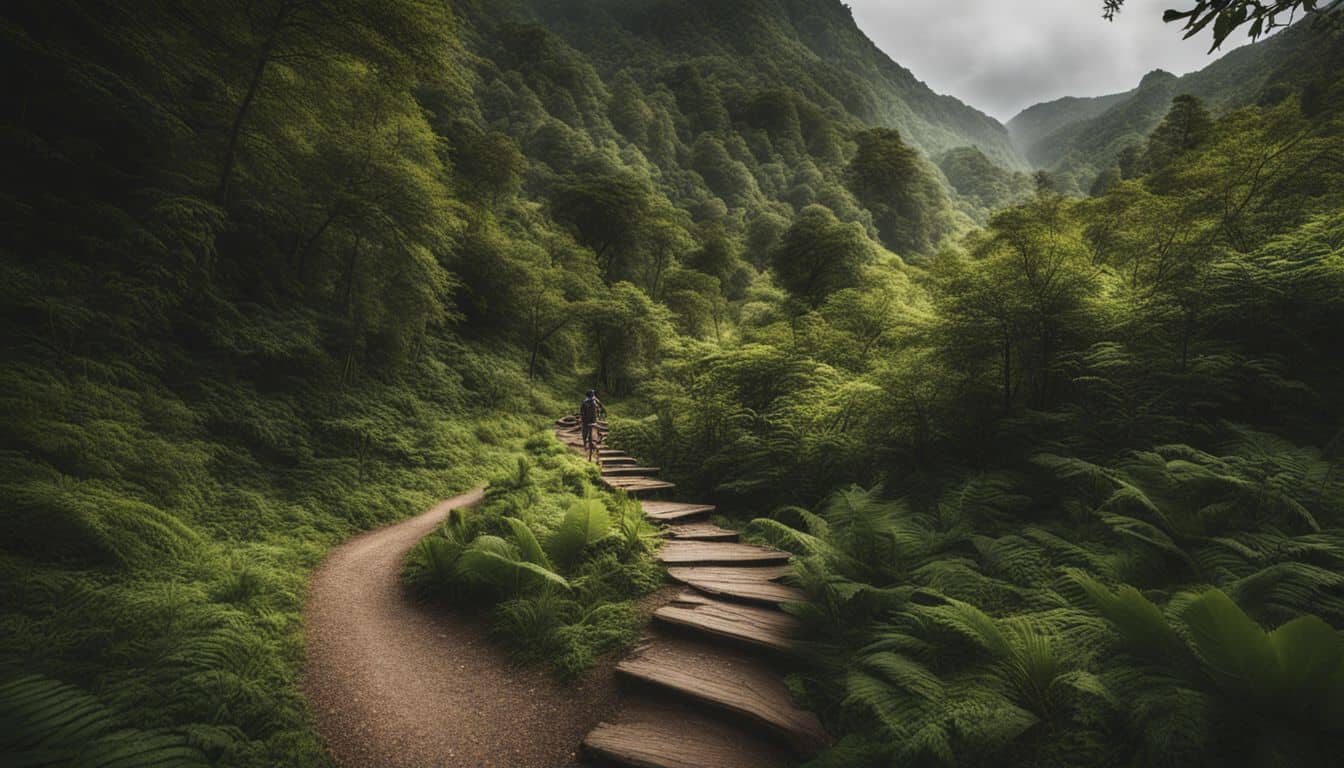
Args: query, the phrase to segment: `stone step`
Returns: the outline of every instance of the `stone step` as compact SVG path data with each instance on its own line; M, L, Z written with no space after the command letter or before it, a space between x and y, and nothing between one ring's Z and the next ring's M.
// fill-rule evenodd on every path
M648 493L675 489L675 484L660 480L644 477L602 476L602 482L612 489L623 490L631 494Z

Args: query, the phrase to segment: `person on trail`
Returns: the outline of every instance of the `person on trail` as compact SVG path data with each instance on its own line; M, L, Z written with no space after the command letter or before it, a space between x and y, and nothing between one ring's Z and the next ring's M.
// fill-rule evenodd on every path
M581 432L584 447L589 448L593 442L593 428L598 418L599 413L605 413L605 408L598 397L595 389L590 389L580 407Z

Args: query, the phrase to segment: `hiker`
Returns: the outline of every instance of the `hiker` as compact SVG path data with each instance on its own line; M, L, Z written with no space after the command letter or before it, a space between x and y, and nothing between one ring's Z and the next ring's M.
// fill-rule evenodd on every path
M600 413L605 413L605 409L597 394L596 389L590 389L581 404L580 409L581 431L584 448L590 447L593 442L592 431Z

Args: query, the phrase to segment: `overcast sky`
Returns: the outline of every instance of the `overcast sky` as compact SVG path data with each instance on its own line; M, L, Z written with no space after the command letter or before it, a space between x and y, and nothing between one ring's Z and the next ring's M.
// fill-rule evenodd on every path
M1128 0L1121 14L1109 24L1101 16L1102 0L848 0L858 25L880 48L936 91L954 96L1005 122L1029 105L1065 96L1091 96L1130 90L1146 73L1158 67L1179 75L1202 68L1222 54L1206 55L1210 41L1208 33L1183 41L1179 23L1165 24L1160 19L1165 8L1193 5L1182 0ZM1245 42L1244 33L1237 29L1223 46L1223 53Z

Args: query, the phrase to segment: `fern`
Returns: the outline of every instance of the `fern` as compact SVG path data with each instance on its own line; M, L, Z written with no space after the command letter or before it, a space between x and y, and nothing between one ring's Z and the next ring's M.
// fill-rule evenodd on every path
M513 532L515 544L522 559L528 563L539 566L545 569L550 569L550 562L532 530L522 521L515 518L505 517L504 520Z
M540 565L522 559L518 547L498 537L483 534L461 553L454 566L455 574L469 582L494 589L505 594L516 594L527 587L542 583L568 589L570 584L560 575Z
M585 549L606 537L611 530L611 519L605 505L598 499L589 498L577 501L570 506L559 526L549 539L547 545L551 556L561 569L568 571L577 564Z
M751 522L743 532L751 540L799 555L834 554L834 550L821 538L798 530L776 520L765 518L757 518Z
M1115 594L1089 576L1072 569L1068 574L1069 578L1079 585L1106 619L1112 623L1132 651L1154 661L1170 665L1182 665L1188 658L1183 640L1170 624L1160 609L1132 587L1122 586Z
M171 768L209 765L205 757L179 734L126 729L122 717L82 690L39 675L28 675L0 685L0 720L6 724L0 731L0 749L12 760L11 765L38 766L78 765L105 768L132 766Z

